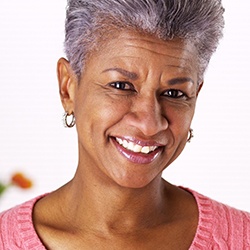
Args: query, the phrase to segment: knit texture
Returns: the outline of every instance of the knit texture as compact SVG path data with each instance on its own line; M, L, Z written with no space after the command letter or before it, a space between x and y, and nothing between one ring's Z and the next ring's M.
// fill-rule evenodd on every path
M185 190L191 192L197 201L199 212L199 223L195 237L189 249L192 250L242 250L250 250L250 214L230 207L221 203L219 203L196 192L188 189ZM36 233L32 221L32 212L35 202L43 196L40 196L16 207L1 213L0 216L0 250L46 250Z
M199 211L199 222L197 230L196 235L190 248L190 250L206 249L217 250L250 250L250 214L246 212L242 211L236 209L215 201L204 196L191 190L189 190L194 196L197 202Z

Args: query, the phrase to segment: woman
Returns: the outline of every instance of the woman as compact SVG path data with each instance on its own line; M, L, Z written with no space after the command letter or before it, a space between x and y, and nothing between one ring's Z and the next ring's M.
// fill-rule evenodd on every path
M79 163L74 178L68 183L54 192L36 198L1 214L0 226L1 230L0 249L248 249L250 245L250 215L219 203L188 189L175 186L161 178L162 171L176 159L192 136L191 124L198 95L202 87L204 72L222 34L223 22L223 9L219 0L108 0L102 1L68 0L65 47L68 60L61 58L58 62L58 77L61 100L65 111L65 124L69 127L76 125L79 148Z

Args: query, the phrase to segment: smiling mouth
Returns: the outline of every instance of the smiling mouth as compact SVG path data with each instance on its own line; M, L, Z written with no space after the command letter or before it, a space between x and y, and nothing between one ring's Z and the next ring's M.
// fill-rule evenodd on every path
M150 153L154 151L160 147L156 146L142 146L131 141L130 141L123 139L115 137L115 139L119 144L120 145L124 148L135 153L149 154Z

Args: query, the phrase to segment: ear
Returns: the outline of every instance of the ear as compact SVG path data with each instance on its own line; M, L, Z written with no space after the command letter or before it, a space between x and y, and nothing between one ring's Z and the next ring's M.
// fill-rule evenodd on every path
M75 93L77 84L78 84L77 78L72 69L69 63L66 59L62 58L60 58L57 64L57 73L59 88L59 90L61 101L65 111L69 114L72 114L74 111Z
M197 88L196 98L197 97L198 97L199 94L201 89L202 89L203 85L204 82L202 82L204 81L200 82Z

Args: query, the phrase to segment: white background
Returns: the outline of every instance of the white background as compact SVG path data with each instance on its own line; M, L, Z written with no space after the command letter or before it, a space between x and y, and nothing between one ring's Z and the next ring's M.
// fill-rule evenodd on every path
M75 129L65 129L61 122L62 109L59 98L56 75L56 63L59 57L64 56L63 49L65 9L66 1L60 0L45 0L41 1L27 0L2 0L0 10L0 181L7 181L12 172L22 171L32 178L35 185L33 189L25 192L14 188L10 189L0 200L0 211L38 195L53 190L67 182L73 177L77 162L77 141ZM215 199L241 209L250 211L250 118L250 29L249 0L236 1L224 0L226 25L224 38L211 62L205 78L205 84L199 97L195 118L193 122L195 137L182 154L164 173L164 177L172 183L189 187Z

